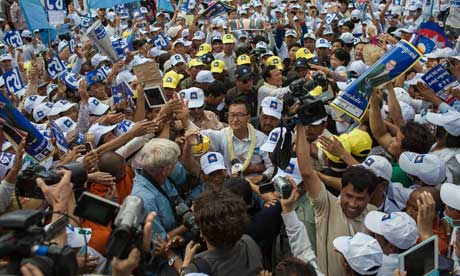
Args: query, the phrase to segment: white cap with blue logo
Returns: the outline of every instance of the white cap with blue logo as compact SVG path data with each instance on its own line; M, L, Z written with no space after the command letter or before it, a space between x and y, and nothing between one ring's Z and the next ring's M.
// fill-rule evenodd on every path
M291 158L290 162L284 170L278 168L278 171L275 177L279 176L284 177L288 176L294 180L296 184L297 185L298 185L303 181L301 176L298 164L297 158Z
M276 128L275 128L269 133L267 141L260 147L260 150L266 152L273 152L277 144L279 139L281 136L281 129L282 128L278 127ZM283 140L285 139L285 135L287 130L286 128L283 128L283 130L282 134Z
M217 152L209 152L201 156L200 161L201 168L206 175L208 175L213 172L219 170L226 170L223 155Z
M198 108L203 107L204 103L204 98L205 98L203 90L197 87L190 87L192 88L182 90L180 91L180 95L184 100L188 100L188 108Z
M266 115L274 117L278 119L280 119L282 115L283 106L283 102L277 98L275 97L265 97L262 102L261 104L262 112Z

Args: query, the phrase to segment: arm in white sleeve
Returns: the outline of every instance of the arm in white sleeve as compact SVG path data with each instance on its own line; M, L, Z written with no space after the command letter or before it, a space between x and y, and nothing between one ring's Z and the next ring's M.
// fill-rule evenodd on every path
M266 168L264 172L262 174L266 175L268 180L269 179L273 176L274 171L274 167L267 152L264 152L262 155L262 157L264 164Z
M282 213L282 217L286 228L286 231L293 256L300 259L305 262L311 264L315 269L317 275L322 276L324 275L319 269L314 251L313 250L304 224L299 220L295 211L292 211L288 213Z
M116 150L115 152L120 155L125 159L126 159L132 156L143 147L146 143L150 141L150 139L154 138L156 136L153 134L148 134L141 137L137 137L133 139L131 139L128 143L121 147Z
M14 183L10 183L5 180L2 180L0 184L0 213L4 213L9 206L11 201L11 198L15 190L15 185Z
M269 42L268 46L269 50L274 51L275 46L275 42L274 35L272 32L268 32L267 34Z
M80 73L82 65L83 65L83 59L82 59L79 57L77 57L75 61L72 65L72 67L71 72L78 75Z

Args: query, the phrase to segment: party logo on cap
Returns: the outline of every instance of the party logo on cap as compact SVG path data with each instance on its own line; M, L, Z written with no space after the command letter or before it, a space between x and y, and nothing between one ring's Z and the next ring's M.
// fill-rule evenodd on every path
M386 214L382 217L381 221L383 221L391 219L391 212L390 214Z
M278 103L275 101L271 101L270 106L270 108L275 109L279 108L278 107Z
M69 128L73 125L73 123L70 119L66 119L64 122L64 125Z
M174 82L173 81L171 77L167 77L166 80L166 82L170 83Z
M198 99L198 97L197 92L191 92L190 97L191 100Z
M96 99L95 100L94 98L92 103L96 106L97 106L101 103Z
M423 163L423 160L425 155L420 155L416 157L414 161L415 164L422 163Z
M270 139L272 141L276 142L278 140L279 134L280 133L275 132L271 134Z
M219 67L219 63L220 62L216 61L213 63L213 67Z
M371 165L376 162L375 161L373 158L367 158L364 163L368 166L370 166L368 167L373 166Z
M10 163L14 156L13 154L7 152L3 152L0 157L0 163L5 166L6 166Z
M37 98L37 96L30 96L29 99L31 101L35 101Z
M176 55L175 58L177 60L181 60L181 56L180 55Z
M213 163L217 162L217 158L216 154L212 154L208 155L208 161L210 164Z
M180 94L181 98L185 98L185 92L180 92Z
M289 163L287 167L286 167L284 171L286 172L284 173L292 174L294 170L295 165L291 163Z
M46 106L49 108L53 108L53 104L51 103L45 103L45 107Z
M273 59L273 64L276 64L274 65L278 64L279 60L278 62L278 59Z

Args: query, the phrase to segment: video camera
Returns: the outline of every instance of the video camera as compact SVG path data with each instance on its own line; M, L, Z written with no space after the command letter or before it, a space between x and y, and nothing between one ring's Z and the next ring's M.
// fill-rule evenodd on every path
M120 259L126 259L133 245L141 249L144 222L148 212L144 208L143 200L139 197L135 196L127 196L121 206L104 198L95 195L88 192L84 192L79 199L75 209L74 214L82 218L87 219L96 223L107 226L111 225L113 230L106 244L105 250L109 256L114 256Z
M177 217L181 219L182 223L192 234L192 239L197 242L200 240L200 229L198 225L196 224L195 217L191 211L191 209L184 203L179 203L175 208L176 213Z
M47 185L53 185L58 184L62 177L58 174L58 170L53 169L51 170L46 170L43 166L37 165L33 165L35 166L30 166L25 169L21 171L17 177L16 190L16 195L31 198L41 199L45 199L43 194L40 188L36 184L36 178L42 178ZM59 167L59 169L64 169L72 171L71 182L73 183L74 191L82 190L87 179L87 174L86 170L82 164L78 162L73 162L65 164Z
M292 192L292 187L288 180L285 177L281 176L275 176L270 182L263 184L259 185L259 190L261 194L277 191L280 195L282 199L288 199L290 196Z
M7 231L0 238L0 258L9 257L7 271L0 271L0 275L15 275L19 274L20 266L30 263L38 267L44 275L68 275L72 276L78 274L78 265L71 248L67 246L61 247L54 245L47 245L43 242L49 241L59 233L64 230L68 223L68 217L64 216L60 219L51 225L47 232L44 229L42 223L44 217L44 213L33 210L17 210L0 216L0 229Z

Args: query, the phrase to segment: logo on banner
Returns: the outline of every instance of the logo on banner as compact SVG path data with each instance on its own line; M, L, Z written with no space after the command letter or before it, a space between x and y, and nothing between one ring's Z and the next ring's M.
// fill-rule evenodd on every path
M65 66L58 56L54 56L48 63L48 66L47 71L49 76L54 79L58 74L65 70Z
M106 33L105 29L102 25L100 26L99 27L94 29L95 34L97 39L100 40L101 40L106 37Z
M85 28L89 28L91 24L91 19L87 17L81 17L80 27Z
M75 53L75 50L77 46L77 43L75 38L71 38L69 42L69 49L71 53Z
M9 46L13 46L15 48L22 46L24 44L21 36L19 32L17 31L9 31L5 33L4 39L5 43Z
M50 125L52 134L54 137L56 141L56 145L60 151L67 152L68 150L68 145L66 139L64 135L61 131L60 129L54 121L50 120Z
M112 46L118 56L118 57L122 58L126 55L126 51L128 46L126 42L122 40L117 40L112 42Z
M13 68L2 75L5 84L8 91L8 92L16 94L20 92L25 88L20 76L18 68Z
M61 75L60 78L60 79L64 81L67 87L73 90L77 90L78 88L78 84L77 80L75 76L75 74L64 71Z
M64 1L62 0L45 0L46 4L46 9L49 10L63 10L64 8Z
M159 34L154 37L152 42L157 48L162 49L163 49L170 45L168 44L170 43L169 39L162 34Z

